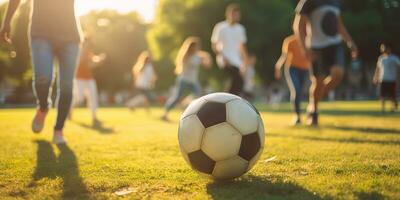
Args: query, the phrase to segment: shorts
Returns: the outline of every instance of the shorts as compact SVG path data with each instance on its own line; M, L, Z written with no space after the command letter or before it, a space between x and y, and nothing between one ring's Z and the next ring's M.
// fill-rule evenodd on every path
M344 49L341 43L336 45L332 45L324 48L314 48L313 50L316 55L316 57L314 61L313 62L312 70L311 71L314 76L326 76L330 75L331 68L334 66L338 66L339 67L344 68L345 64L345 58Z
M397 86L396 82L382 82L380 85L380 97L383 98L389 98L396 99L397 93Z
M136 93L137 95L141 94L139 95L144 95L147 99L148 101L152 103L156 103L157 99L156 100L156 96L150 89L136 88Z

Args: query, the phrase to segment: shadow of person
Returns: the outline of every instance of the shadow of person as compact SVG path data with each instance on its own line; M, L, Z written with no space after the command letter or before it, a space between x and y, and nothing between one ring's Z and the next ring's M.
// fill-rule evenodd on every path
M69 199L73 197L76 198L76 197L80 198L85 199L89 198L89 193L85 184L80 176L79 169L76 157L73 151L69 147L67 144L56 145L60 151L60 154L58 158L59 171L59 175L63 180L63 198Z
M254 176L247 176L238 180L223 182L213 182L207 185L207 191L209 195L211 195L212 199L219 200L230 199L239 199L237 200L246 199L305 199L310 200L314 199L318 200L323 198L295 184L282 181L283 180L276 180L272 181L265 178L258 177Z
M326 128L339 130L344 131L355 131L367 134L400 134L400 130L396 129L384 128L378 128L364 127L360 127L342 126L326 126Z
M36 167L32 176L32 181L29 185L30 188L36 186L36 182L44 178L48 178L53 179L59 177L63 180L63 190L62 199L72 199L76 198L81 199L89 199L90 195L85 184L80 176L79 169L76 157L74 153L66 144L57 146L60 152L57 158L53 146L48 142L43 140L39 140L34 142L38 145L37 152L37 158Z
M84 123L78 122L75 123L84 128L93 130L101 134L112 134L114 133L114 129L110 127L105 127L102 125L89 125Z
M56 177L57 171L57 162L53 147L52 146L49 142L41 140L35 141L38 147L37 150L37 154L36 167L34 172L32 176L33 180L33 181L37 181L43 178L48 178L53 179Z

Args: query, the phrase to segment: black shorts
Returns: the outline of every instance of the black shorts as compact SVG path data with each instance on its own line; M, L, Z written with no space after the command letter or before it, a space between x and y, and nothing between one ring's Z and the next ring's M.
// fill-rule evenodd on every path
M336 44L338 45L333 45L323 48L314 48L313 50L316 55L316 57L314 61L313 60L312 73L315 76L326 76L330 75L331 67L336 66L344 68L345 62L344 48L343 48L342 44Z
M396 82L382 82L380 85L380 97L383 98L389 98L396 99L397 93L397 86Z

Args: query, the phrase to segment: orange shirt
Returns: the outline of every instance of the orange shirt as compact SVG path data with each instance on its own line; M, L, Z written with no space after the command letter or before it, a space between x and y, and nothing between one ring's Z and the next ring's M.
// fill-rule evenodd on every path
M90 50L84 48L81 54L79 63L76 75L76 79L83 80L90 80L94 78L93 75L91 67L89 66L92 58L93 54Z
M296 39L295 36L290 36L286 38L284 42L282 51L287 55L287 58L286 62L287 66L295 67L301 69L307 70L311 67L311 63L306 57L302 51L299 44Z

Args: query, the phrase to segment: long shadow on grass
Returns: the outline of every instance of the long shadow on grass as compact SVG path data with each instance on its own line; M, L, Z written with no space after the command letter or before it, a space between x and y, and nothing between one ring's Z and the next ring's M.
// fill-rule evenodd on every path
M32 183L29 185L32 187L36 185L35 183L40 180L44 178L55 179L53 178L60 177L63 181L63 191L62 198L65 199L90 199L90 195L85 184L80 176L79 169L76 156L69 146L65 144L56 146L60 152L59 156L57 158L52 145L48 142L43 140L36 141L38 146L37 153L37 164L33 175L32 176Z
M110 127L105 127L102 125L89 125L84 123L78 122L76 122L76 124L86 129L89 129L97 132L101 134L112 134L114 133L114 129Z
M324 137L308 136L293 135L285 134L280 134L270 133L266 136L271 137L290 138L298 139L315 141L326 142L335 142L346 143L365 144L370 144L389 145L400 145L400 141L379 140L367 140L355 138L328 138Z
M276 180L272 181L265 178L258 177L254 176L248 176L237 181L225 182L217 182L211 183L207 185L207 191L210 196L215 200L236 199L240 200L245 199L289 199L302 200L325 199L325 198L318 196L314 193L298 185L291 183L285 182L281 180Z
M363 133L372 134L400 134L400 130L396 129L382 128L361 127L342 126L325 126L326 128L339 130L344 131L355 131Z
M377 111L371 110L354 110L348 109L350 110L336 109L321 109L321 114L323 115L336 116L360 116L381 117L400 117L400 113L394 113L382 114L380 111L376 110ZM259 108L258 108L260 112L277 113L289 114L293 113L293 109L284 107L279 109L271 109L264 106L259 106Z

